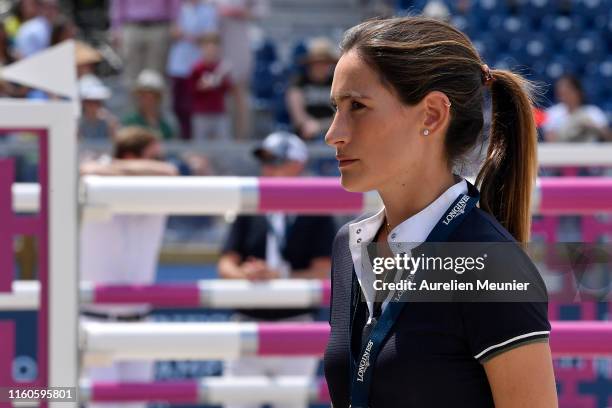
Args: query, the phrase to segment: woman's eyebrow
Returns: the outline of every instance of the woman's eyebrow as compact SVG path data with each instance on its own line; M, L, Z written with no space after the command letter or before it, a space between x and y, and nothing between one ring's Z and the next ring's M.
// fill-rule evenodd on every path
M338 103L345 99L349 98L370 99L369 97L361 93L354 91L346 91L348 92L343 92L336 95L331 95L330 97L330 101L331 103L338 102Z

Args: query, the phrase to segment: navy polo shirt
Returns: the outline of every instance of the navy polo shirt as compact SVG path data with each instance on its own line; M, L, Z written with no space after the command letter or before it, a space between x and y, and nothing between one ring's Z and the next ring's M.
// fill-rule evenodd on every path
M369 405L373 408L442 407L457 406L474 408L494 406L491 390L482 363L493 356L527 343L547 340L550 329L546 302L502 303L415 303L406 304L382 346L378 358L370 363L373 370ZM325 375L334 408L349 407L351 382L350 359L359 355L362 329L369 315L365 302L357 302L356 310L351 310L351 296L353 265L348 243L349 229L347 224L339 230L334 242L332 263L332 295L330 321L331 333L324 359ZM448 242L515 242L514 238L490 215L475 207L449 237ZM544 287L544 283L532 263L528 260L518 264L525 265L535 281ZM351 320L353 320L352 340L350 334Z
M291 267L292 271L297 271L309 268L313 259L321 257L330 257L332 245L336 231L336 224L331 216L310 216L298 215L291 224L287 225L286 238L286 244L282 250L283 257ZM227 238L222 250L224 254L230 252L237 253L243 262L250 257L265 259L266 253L267 237L269 226L265 216L259 215L246 215L237 217L231 227ZM240 312L251 317L263 320L276 320L306 313L315 313L315 308L303 309L239 309Z

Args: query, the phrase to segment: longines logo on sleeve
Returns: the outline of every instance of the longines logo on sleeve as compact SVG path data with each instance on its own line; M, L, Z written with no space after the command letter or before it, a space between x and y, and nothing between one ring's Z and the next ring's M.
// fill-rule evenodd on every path
M357 381L362 382L364 381L364 376L370 364L369 360L371 349L373 345L372 339L371 341L370 339L362 356L358 369L358 373Z
M453 219L460 215L464 213L466 205L469 200L470 197L467 195L463 195L463 196L459 201L451 210L446 216L445 220L443 222L444 225L448 225Z

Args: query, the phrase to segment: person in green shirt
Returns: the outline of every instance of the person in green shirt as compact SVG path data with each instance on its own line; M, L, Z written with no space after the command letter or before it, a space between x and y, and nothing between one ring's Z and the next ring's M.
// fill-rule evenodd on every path
M139 75L134 86L134 95L137 111L125 116L122 121L123 125L128 126L134 125L147 128L158 133L163 140L168 140L176 138L175 132L169 121L165 118L161 107L164 91L164 82L162 77L158 72L148 69L144 69Z

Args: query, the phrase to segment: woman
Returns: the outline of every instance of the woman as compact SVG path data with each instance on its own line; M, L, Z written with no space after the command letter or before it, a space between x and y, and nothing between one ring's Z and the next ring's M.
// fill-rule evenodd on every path
M586 142L605 141L611 139L610 131L606 115L599 107L586 103L584 91L578 78L568 74L560 77L555 84L555 93L558 103L546 110L546 120L543 125L545 140L551 142Z
M335 48L330 41L323 37L313 39L309 45L307 55L301 60L304 70L296 75L287 91L286 101L291 120L296 131L303 139L308 140L322 139L322 135L326 133L334 113L329 104L328 100L333 74L333 70L337 60Z
M536 135L528 82L509 71L488 69L466 36L446 23L415 16L365 22L347 31L341 45L342 56L335 70L331 94L336 113L325 141L336 149L343 187L350 191L378 190L385 207L375 215L347 224L339 232L334 243L330 340L325 355L325 374L334 407L491 407L556 407L556 393L548 335L547 302L440 303L392 303L375 291L361 261L361 245L371 242L384 243L387 251L402 243L430 241L507 243L528 241L530 224L530 196L536 172ZM483 125L483 101L485 87L491 91L493 116L487 157L475 181L481 191L452 173L466 154L477 144ZM525 255L526 262L517 263L517 273L531 273L533 265ZM536 270L532 280L543 284Z

